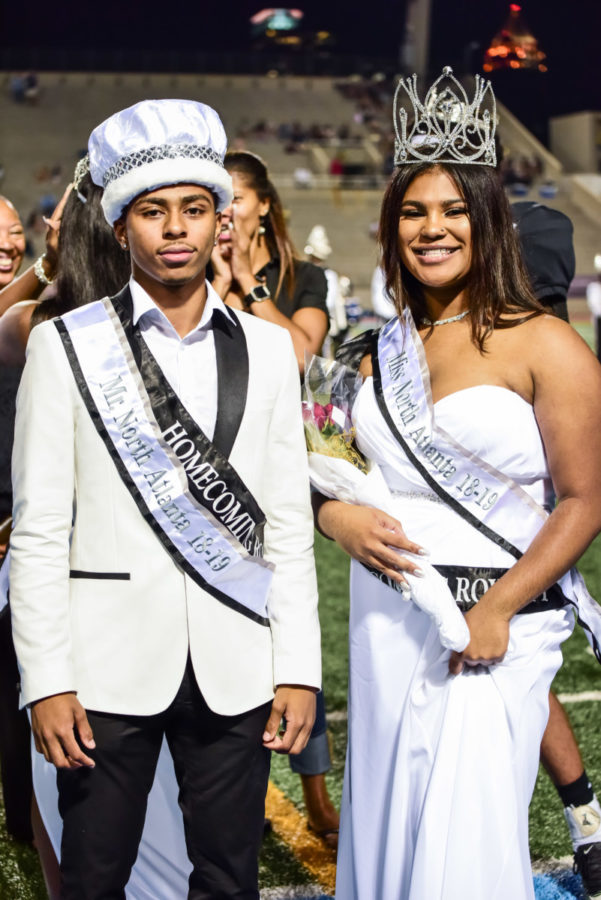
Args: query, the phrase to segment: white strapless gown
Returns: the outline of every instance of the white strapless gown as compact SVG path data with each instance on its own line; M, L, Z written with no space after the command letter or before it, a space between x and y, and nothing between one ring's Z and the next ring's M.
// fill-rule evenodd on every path
M534 900L528 845L528 806L537 776L540 744L548 716L548 690L561 661L560 645L573 628L573 614L565 609L518 615L512 620L510 644L503 662L486 669L470 669L455 678L448 674L449 651L443 649L429 618L353 561L351 576L349 738L344 785L336 900ZM403 455L379 414L369 378L361 390L353 411L359 447L380 465L391 490L402 498L403 525L408 536L430 551L430 563L444 565L510 567L515 560L437 499ZM516 480L538 502L544 504L549 485L544 449L531 406L513 392L496 386L478 386L454 393L435 404L436 420L464 446ZM384 461L390 454L398 460L393 468Z

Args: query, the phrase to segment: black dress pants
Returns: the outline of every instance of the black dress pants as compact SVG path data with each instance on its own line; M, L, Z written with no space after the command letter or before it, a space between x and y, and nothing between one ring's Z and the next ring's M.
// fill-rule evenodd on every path
M163 736L167 739L174 762L185 829L187 849L193 868L189 881L189 900L258 900L258 855L262 838L270 753L262 747L262 738L271 703L237 716L220 716L210 711L195 681L190 660L181 687L169 708L156 716L124 716L87 712L97 749L87 752L94 759L96 768L58 771L59 807L63 822L61 857L61 900L124 900L126 884L135 861L144 824L147 797L153 781Z
M25 710L19 710L19 695L18 691L19 675L16 657L12 638L10 612L8 607L4 607L0 615L0 766L7 832L19 840L29 842L33 840L31 821L32 780L31 763L31 735L28 718Z

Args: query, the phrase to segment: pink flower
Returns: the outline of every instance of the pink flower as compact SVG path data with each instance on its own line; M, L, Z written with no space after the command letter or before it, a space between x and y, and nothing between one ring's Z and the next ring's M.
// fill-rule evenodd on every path
M322 431L326 424L331 423L331 413L334 406L330 403L324 407L317 403L314 403L313 417L316 424L319 429Z

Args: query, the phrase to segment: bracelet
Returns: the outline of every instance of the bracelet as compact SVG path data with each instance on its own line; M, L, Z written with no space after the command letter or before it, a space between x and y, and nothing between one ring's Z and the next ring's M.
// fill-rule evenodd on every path
M46 286L53 284L54 279L48 277L45 272L43 266L43 262L46 258L46 253L43 253L36 261L33 267L34 274L40 283Z

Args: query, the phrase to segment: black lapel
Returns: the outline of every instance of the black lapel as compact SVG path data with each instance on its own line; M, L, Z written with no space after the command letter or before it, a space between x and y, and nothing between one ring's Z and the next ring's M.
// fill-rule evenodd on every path
M126 334L131 335L133 326L132 324L133 314L133 300L128 282L117 294L110 298L114 306L120 306L125 313L121 313L119 317Z
M229 310L234 322L218 309L214 311L213 322L217 367L218 389L218 409L213 442L226 458L229 457L237 435L245 409L248 389L249 366L248 353L245 335L242 326L233 312Z
M217 369L218 391L218 403L216 424L212 442L227 459L229 457L239 429L246 405L249 366L246 340L243 328L232 310L228 310L231 319L218 309L213 312L213 323ZM114 303L120 304L127 315L120 317L125 331L129 334L132 330L133 303L130 288L127 284L113 299Z

